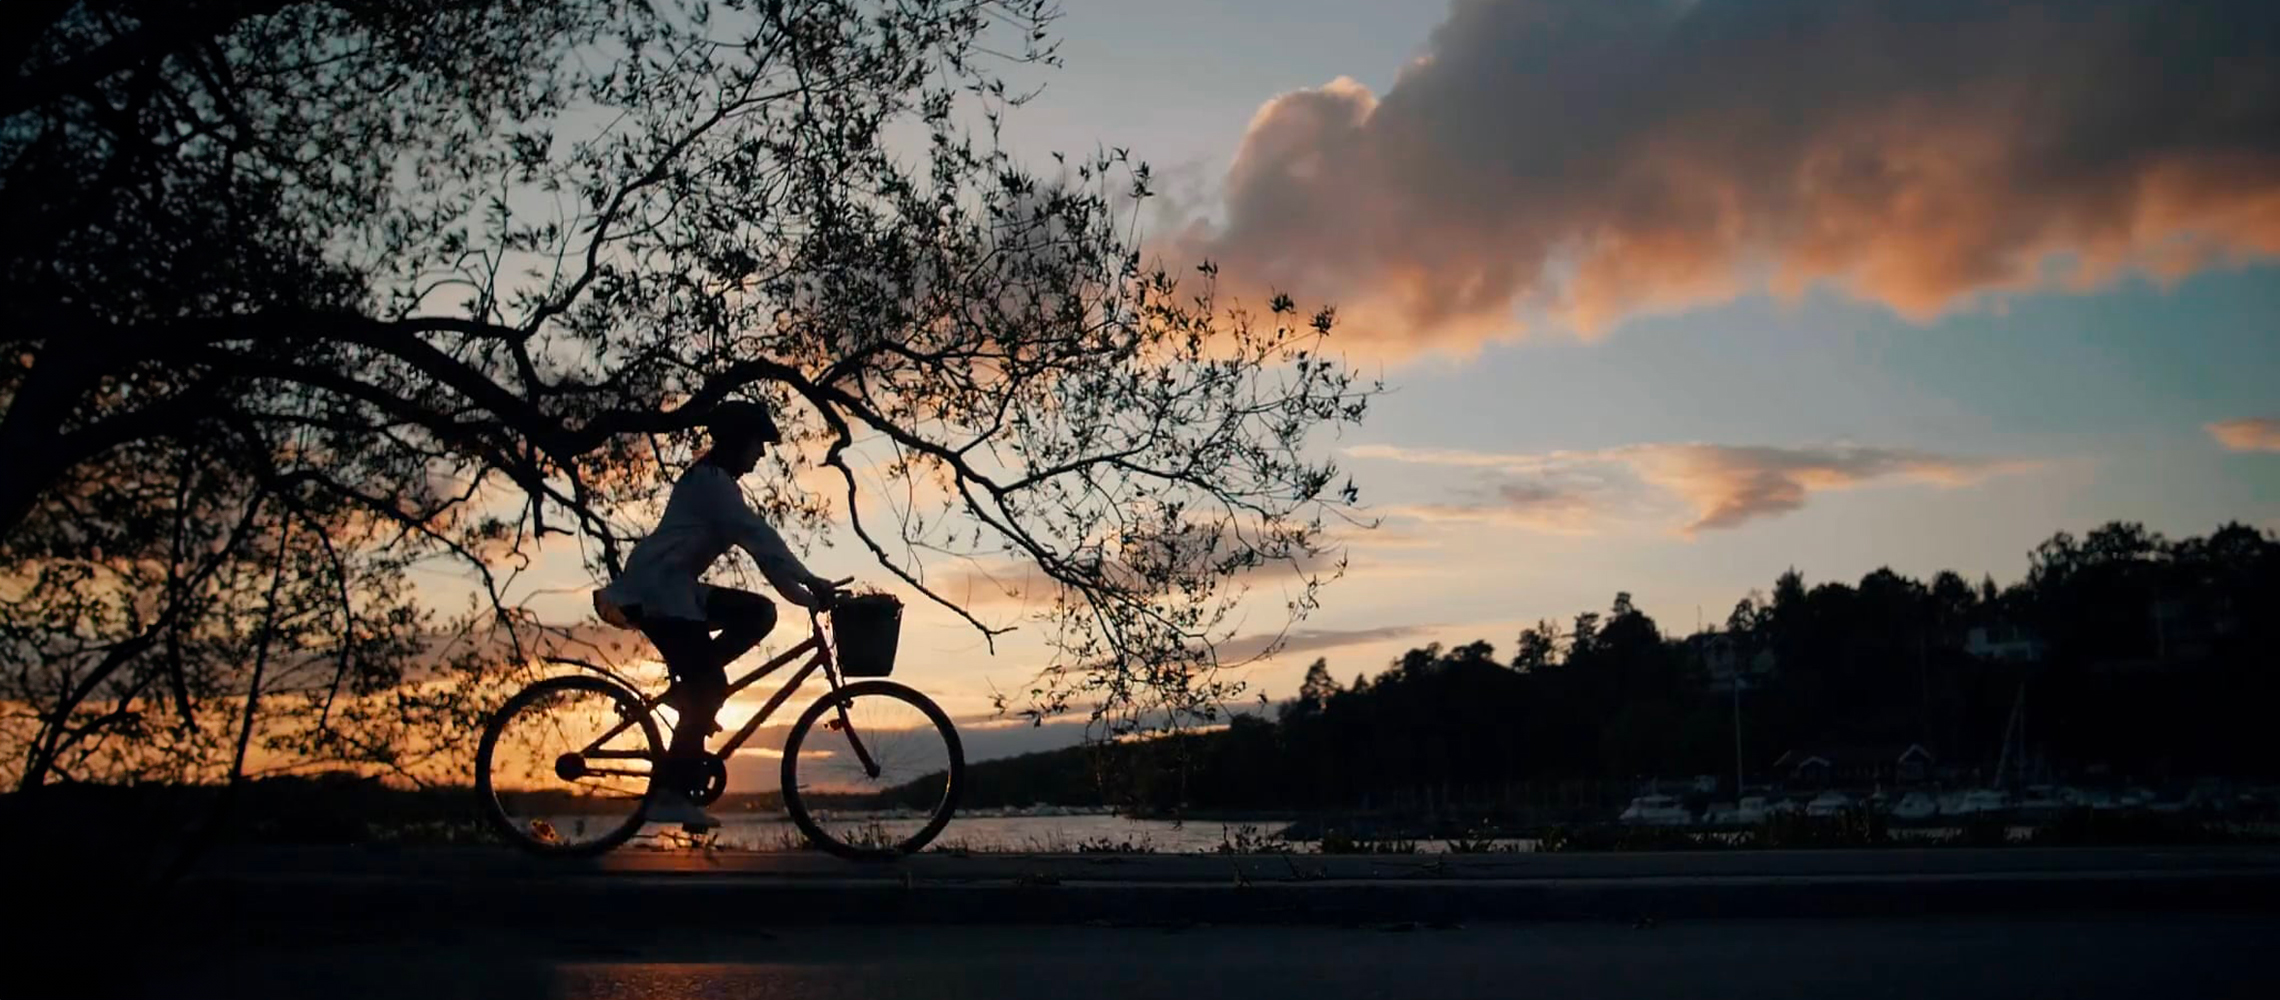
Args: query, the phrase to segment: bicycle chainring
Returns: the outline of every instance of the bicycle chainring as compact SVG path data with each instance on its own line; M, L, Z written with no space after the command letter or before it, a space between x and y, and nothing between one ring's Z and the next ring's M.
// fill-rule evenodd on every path
M700 783L695 787L687 790L690 800L701 807L708 806L719 799L725 792L727 784L727 775L724 758L715 754L709 754L701 761L697 774Z

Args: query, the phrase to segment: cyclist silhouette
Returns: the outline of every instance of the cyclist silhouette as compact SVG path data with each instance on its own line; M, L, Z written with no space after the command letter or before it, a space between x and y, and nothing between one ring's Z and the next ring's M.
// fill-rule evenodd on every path
M730 401L717 406L706 423L711 447L676 481L658 525L630 551L623 573L593 595L596 612L613 625L637 629L656 647L675 683L669 702L680 712L648 814L651 821L700 830L719 825L687 796L700 779L706 741L727 692L726 666L751 649L773 629L778 617L774 603L757 593L702 583L700 576L732 546L746 550L765 578L784 598L803 607L828 608L838 585L808 571L771 526L745 502L736 479L752 471L770 444L780 443L780 434L767 409L756 402Z

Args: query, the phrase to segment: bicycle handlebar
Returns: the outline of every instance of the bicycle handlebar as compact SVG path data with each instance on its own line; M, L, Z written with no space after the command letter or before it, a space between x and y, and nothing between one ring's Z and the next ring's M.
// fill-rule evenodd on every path
M811 589L810 594L817 599L817 603L808 607L812 619L820 618L822 612L829 610L845 587L855 581L854 576L832 581L827 581L828 591L817 593Z

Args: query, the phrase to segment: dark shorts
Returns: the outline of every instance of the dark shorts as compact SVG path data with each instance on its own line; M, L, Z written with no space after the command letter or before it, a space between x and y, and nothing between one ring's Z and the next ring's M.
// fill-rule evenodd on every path
M751 648L772 629L778 618L775 603L758 594L731 588L710 587L704 601L705 621L642 615L638 606L627 609L627 615L656 648L677 685L693 694L719 694L727 688L725 665Z

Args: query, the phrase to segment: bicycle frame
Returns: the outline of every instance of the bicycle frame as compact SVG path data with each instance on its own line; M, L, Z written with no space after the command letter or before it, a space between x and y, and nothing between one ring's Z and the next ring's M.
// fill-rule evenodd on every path
M724 758L736 752L819 668L824 674L830 689L835 692L842 684L831 659L829 641L825 635L821 615L810 608L811 635L728 685L724 700L805 655L809 658L802 669L776 691L756 714L719 749L718 755ZM636 720L629 717L590 743L579 753L582 758L601 760L626 760L649 759L645 752L597 749L632 726ZM852 727L846 724L846 705L838 705L841 725L859 761L875 778L878 768ZM665 694L642 699L644 714L653 713L665 700ZM607 769L594 769L590 772L640 777L632 772L618 772Z
M830 690L836 690L840 685L838 674L831 662L829 645L822 628L821 616L811 612L811 636L729 684L724 701L796 659L804 652L809 654L808 662L776 691L758 712L732 737L721 747L720 754L726 757L742 746L806 680L820 669L824 673ZM652 710L663 701L663 696L645 700L645 708Z

